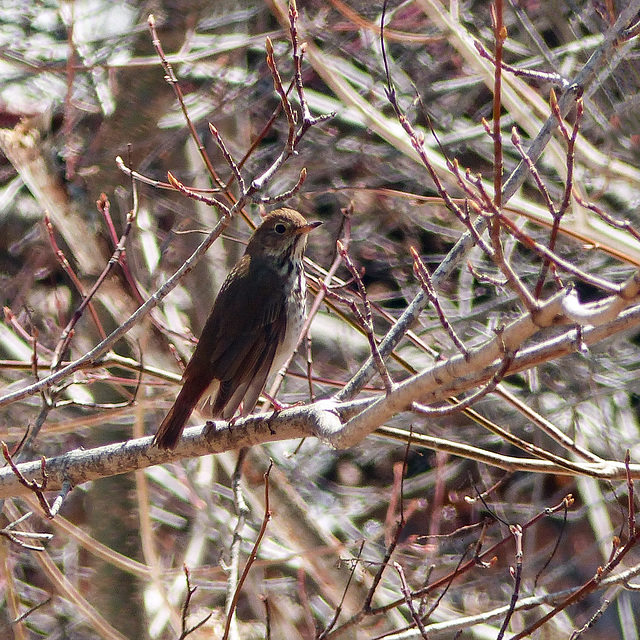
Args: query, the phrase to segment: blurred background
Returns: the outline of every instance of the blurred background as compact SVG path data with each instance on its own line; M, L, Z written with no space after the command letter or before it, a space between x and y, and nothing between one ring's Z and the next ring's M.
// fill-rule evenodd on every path
M0 33L0 297L6 313L0 328L0 396L46 375L61 335L82 299L73 277L88 291L107 264L133 206L131 179L117 168L115 157L151 180L166 182L168 170L187 186L213 186L151 41L146 17L153 13L163 49L178 78L189 116L222 182L232 176L207 128L213 122L248 182L271 165L286 143L288 129L266 60L265 40L270 37L285 88L294 76L286 6L277 0L230 2L26 2L2 0ZM339 607L338 628L360 610L390 543L414 591L441 578L503 538L492 565L472 567L425 598L429 637L462 637L496 638L515 587L509 569L516 562L508 524L527 522L573 493L575 504L535 523L525 534L521 599L580 587L608 560L614 535L627 534L627 485L565 475L513 472L422 447L410 448L375 434L348 451L335 451L313 439L253 448L244 467L244 492L250 510L243 533L241 566L245 563L264 516L263 474L271 457L272 518L238 602L239 638L312 638L328 627ZM214 613L192 637L222 637L228 564L236 517L231 486L236 454L229 452L83 484L68 495L57 523L34 516L30 527L55 534L40 552L2 542L4 593L0 605L2 637L97 638L178 638L186 588L183 563L197 589L189 604L190 625ZM381 3L350 0L299 1L299 38L309 44L301 72L311 113L337 112L333 119L308 131L290 161L270 180L265 193L274 196L293 187L303 166L308 172L303 188L285 204L324 224L310 236L307 270L314 286L336 258L336 239L348 240L350 258L363 272L377 337L382 337L421 287L413 272L412 246L432 272L465 229L444 206L389 105L380 39ZM112 347L119 359L82 371L60 389L0 408L0 437L14 447L28 430L41 429L29 449L34 459L152 434L177 394L182 364L189 358L222 280L239 255L262 211L253 205L244 212L156 311ZM445 156L493 181L494 145L482 123L493 118L493 68L473 44L494 50L490 2L389 2L385 20L389 69L401 107L441 163L440 178L454 197L463 193L444 163ZM521 160L509 137L514 126L527 145L548 118L550 89L560 94L603 43L604 34L627 3L515 0L504 4L505 63L529 74L505 72L502 115L505 177ZM594 454L608 460L638 459L638 330L633 328L610 341L506 379L509 392ZM65 361L79 357L119 325L183 263L219 218L214 209L169 190L138 182L138 216L127 238L125 262L113 269L76 325ZM575 155L574 188L581 197L637 229L640 197L640 71L636 38L621 42L584 89L584 113ZM289 369L277 398L287 404L329 395L345 384L369 355L369 346L346 304L322 305L312 326L310 354L304 344ZM480 344L522 311L492 262L475 248L440 289L441 303L466 347ZM585 271L619 284L635 272L640 259L637 238L572 203L556 250ZM587 638L637 638L637 593L616 584L594 592L544 625L540 637L568 637L611 601ZM525 454L462 413L439 419L403 412L389 424L512 457ZM430 307L388 364L395 382L457 352ZM508 402L491 394L474 406L482 415L539 447L569 456ZM510 203L515 221L534 238L548 244L550 218L538 186L530 178ZM412 618L403 605L365 615L336 638L399 637ZM550 143L537 166L549 196L557 205L563 198L567 166L566 146L558 136ZM540 271L540 259L511 239L505 242L509 262L533 289ZM402 599L400 577L390 565L372 597L372 608ZM548 607L514 613L511 634L540 618ZM406 525L395 539L403 464ZM15 499L4 504L7 523L32 507ZM583 302L605 294L576 280ZM376 375L360 396L379 394L384 387ZM338 293L360 300L352 283ZM633 549L620 570L640 561ZM341 266L336 275L344 283L351 275ZM17 625L11 620L42 604ZM465 268L468 259L486 278Z

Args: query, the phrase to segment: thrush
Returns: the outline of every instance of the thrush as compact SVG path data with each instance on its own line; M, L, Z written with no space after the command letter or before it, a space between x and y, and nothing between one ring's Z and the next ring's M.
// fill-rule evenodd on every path
M198 403L210 404L212 418L231 419L241 405L243 416L252 412L270 375L278 371L295 350L306 315L306 284L303 266L303 258L309 232L319 226L320 222L308 223L301 214L292 209L282 208L267 215L250 239L243 256L230 271L214 303L195 350L183 374L182 387L175 402L162 422L152 442L162 449L172 449L177 445L187 421Z

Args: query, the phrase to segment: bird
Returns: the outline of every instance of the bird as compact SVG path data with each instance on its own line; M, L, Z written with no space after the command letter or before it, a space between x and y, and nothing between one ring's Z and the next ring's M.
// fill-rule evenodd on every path
M242 403L242 415L248 415L253 411L270 375L278 371L295 351L306 316L306 283L303 265L303 258L309 232L318 227L322 222L309 222L298 212L289 208L282 208L266 215L249 240L244 254L229 273L218 294L194 352L182 376L182 387L173 405L160 425L152 443L163 450L176 448L191 413L198 404L210 406L212 418L231 420Z

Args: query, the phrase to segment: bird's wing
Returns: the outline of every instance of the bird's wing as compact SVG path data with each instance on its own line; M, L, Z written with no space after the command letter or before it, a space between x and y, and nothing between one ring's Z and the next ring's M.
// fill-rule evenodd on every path
M216 300L197 347L184 375L185 381L196 376L205 375L209 380L216 379L222 381L213 404L213 416L233 413L242 400L245 392L250 386L254 397L252 409L266 381L278 346L284 339L286 331L286 300L279 274L246 255L237 264L227 278Z

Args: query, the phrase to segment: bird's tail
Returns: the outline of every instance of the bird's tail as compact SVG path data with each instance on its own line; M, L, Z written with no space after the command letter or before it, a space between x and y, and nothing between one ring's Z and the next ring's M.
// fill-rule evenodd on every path
M196 405L201 395L201 389L194 390L192 384L184 384L175 402L165 417L154 437L152 444L157 446L162 449L171 449L175 448L181 436L187 421L192 411Z

